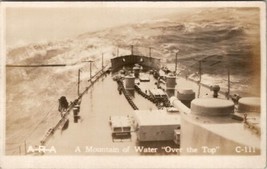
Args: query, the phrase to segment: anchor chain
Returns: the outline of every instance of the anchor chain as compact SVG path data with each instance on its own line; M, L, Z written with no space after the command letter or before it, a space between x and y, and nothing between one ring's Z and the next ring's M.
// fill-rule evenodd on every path
M118 89L120 93L121 91L124 95L126 99L131 106L134 110L140 110L138 108L131 98L130 95L126 90L124 86L122 81L120 80L116 80L118 85Z

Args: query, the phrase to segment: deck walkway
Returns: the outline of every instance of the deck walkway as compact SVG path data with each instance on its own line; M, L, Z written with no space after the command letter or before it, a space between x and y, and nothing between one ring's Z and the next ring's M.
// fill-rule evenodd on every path
M119 142L112 142L111 129L108 122L110 116L128 115L133 116L133 109L122 94L120 95L117 89L117 83L113 81L111 75L106 76L108 77L101 77L101 79L88 90L88 93L83 96L81 104L80 113L81 119L78 123L74 123L72 111L69 116L70 123L68 129L61 131L56 131L46 144L47 147L54 146L57 152L56 155L131 155L141 154L134 149L139 146L134 132L133 131L131 141ZM154 109L158 108L151 102L135 92L133 100L136 105L141 109L145 110ZM177 78L177 88L190 87L197 93L198 86L191 81L188 81L182 78ZM151 143L147 144L147 147L162 147L167 145L174 146L172 142L167 142L163 143ZM201 87L200 97L207 96L206 93L211 93L208 88ZM155 88L153 76L150 75L151 82L144 82L145 86L150 85ZM123 154L122 149L129 147L129 151ZM48 153L45 155L55 155L52 153Z

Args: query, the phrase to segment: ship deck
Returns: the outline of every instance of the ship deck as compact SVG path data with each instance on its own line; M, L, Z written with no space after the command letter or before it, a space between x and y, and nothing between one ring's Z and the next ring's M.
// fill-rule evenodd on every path
M131 139L120 140L118 139L112 140L112 131L109 124L109 116L133 116L134 111L125 98L123 94L120 95L117 89L117 83L113 80L111 75L102 78L88 90L88 93L83 96L80 108L80 113L81 119L78 123L74 123L72 112L69 116L69 125L67 129L62 131L58 129L45 145L48 147L54 146L56 150L56 155L83 155L87 154L94 155L131 155L142 154L142 152L137 151L136 148L147 147L160 148L164 146L178 147L172 141L168 142L151 142L140 145L136 140L136 135L133 131L132 134ZM137 93L135 92L133 99L134 103L138 106L139 109L149 110L158 108L153 103L147 100ZM161 149L155 153L148 152L148 154L162 154ZM152 79L150 82L145 84L146 88L149 84L154 85ZM129 148L126 154L122 150ZM53 153L48 153L45 155L53 155ZM150 78L153 79L152 75Z
M112 140L112 131L109 122L110 116L134 116L134 111L123 94L119 94L117 83L112 79L112 75L108 75L103 77L88 90L88 93L83 96L80 108L80 114L81 118L78 123L74 123L73 113L71 112L69 116L69 127L65 130L57 130L45 145L48 147L54 146L56 150L56 155L136 155L144 154L147 155L174 154L178 155L180 152L170 153L166 153L162 147L169 146L175 148L179 147L172 141L150 142L146 142L141 144L137 141L135 132L131 133L131 139L121 140ZM140 110L150 110L159 109L151 102L135 92L134 94L133 101ZM197 84L189 80L182 78L177 78L176 81L177 82L176 89L185 88L191 88L195 92L197 97L198 86ZM150 82L141 82L140 87L144 90L150 88L156 88L155 84L156 80L150 75ZM207 88L201 87L200 97L212 97L212 92ZM136 149L145 147L147 152L143 152ZM157 149L156 153L149 150L149 148ZM219 95L220 98L225 98L225 95ZM55 155L52 153L46 153L46 155Z

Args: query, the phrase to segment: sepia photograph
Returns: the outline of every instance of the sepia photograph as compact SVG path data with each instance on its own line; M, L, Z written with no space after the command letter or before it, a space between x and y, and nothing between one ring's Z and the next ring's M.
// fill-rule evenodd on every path
M266 11L264 2L159 2L34 2L30 3L6 2L1 3L2 36L1 41L1 134L1 145L0 168L93 168L204 168L266 168Z

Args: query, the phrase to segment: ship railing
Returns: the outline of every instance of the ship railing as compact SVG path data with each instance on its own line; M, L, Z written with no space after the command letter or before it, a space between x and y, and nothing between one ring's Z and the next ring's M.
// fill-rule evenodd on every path
M74 102L71 102L71 103L63 116L54 127L49 129L46 133L42 140L40 141L41 145L47 144L46 143L50 137L51 136L52 136L59 127L64 123L72 109L80 102L82 98L93 85L96 81L104 75L108 69L108 68L110 65L109 64L105 66L102 69L97 72L88 80L90 83L85 89L78 97Z

